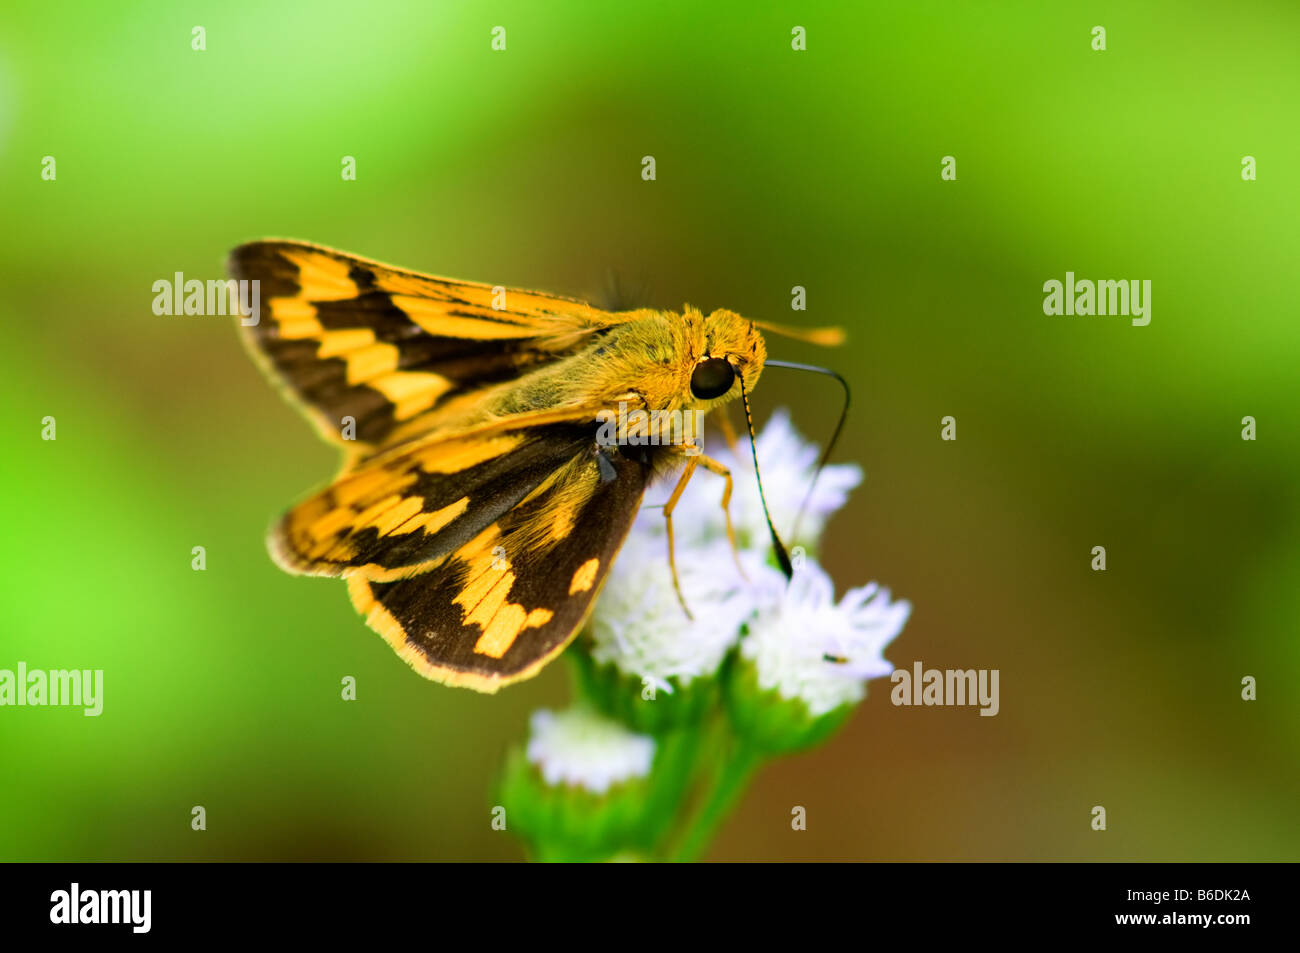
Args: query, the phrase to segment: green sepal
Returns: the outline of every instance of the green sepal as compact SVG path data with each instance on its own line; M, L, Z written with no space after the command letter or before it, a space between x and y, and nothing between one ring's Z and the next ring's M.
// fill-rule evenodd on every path
M637 732L659 736L663 733L699 725L716 709L720 698L719 681L716 677L697 677L682 685L676 677L669 680L673 690L669 692L659 689L651 691L641 679L623 673L613 664L596 662L582 646L578 650L567 653L573 662L579 695L592 703L594 707Z
M810 749L822 743L845 723L855 707L853 703L846 703L820 716L813 716L802 699L788 699L775 690L764 690L758 685L757 672L753 664L742 658L729 667L724 683L723 693L728 713L735 730L747 743L768 754L788 753Z
M498 801L505 809L506 829L528 842L534 860L570 862L621 860L650 854L673 821L692 769L696 739L691 732L672 732L656 738L656 753L649 776L617 783L601 794L571 784L550 785L528 760L522 747L514 747L509 753L498 787Z

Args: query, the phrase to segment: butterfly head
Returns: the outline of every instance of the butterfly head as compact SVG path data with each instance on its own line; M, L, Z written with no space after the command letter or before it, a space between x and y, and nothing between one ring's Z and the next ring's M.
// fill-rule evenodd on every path
M756 384L766 358L766 348L761 334L751 322L732 311L716 310L706 317L697 312L691 351L694 360L689 379L689 402L701 410L727 402L740 396L742 389L748 393Z

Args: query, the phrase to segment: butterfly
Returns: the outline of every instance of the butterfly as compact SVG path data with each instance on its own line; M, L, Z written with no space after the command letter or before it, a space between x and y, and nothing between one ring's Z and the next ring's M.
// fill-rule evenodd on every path
M741 397L752 436L748 399L767 361L762 328L827 344L838 343L838 330L804 331L744 319L733 311L601 310L575 298L434 277L298 241L268 240L241 245L230 254L229 269L235 279L259 282L259 313L239 322L250 353L327 440L344 451L342 471L330 485L294 506L269 532L268 547L277 564L292 574L343 577L355 608L417 672L433 680L487 692L532 677L580 632L652 480L682 471L665 511L672 569L671 510L699 465L724 478L724 509L732 486L728 470L701 452L693 429L670 427ZM670 440L659 439L655 421L666 421Z

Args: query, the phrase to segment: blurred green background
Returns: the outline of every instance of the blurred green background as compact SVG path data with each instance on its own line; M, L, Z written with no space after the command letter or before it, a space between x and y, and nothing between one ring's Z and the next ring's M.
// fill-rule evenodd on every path
M519 859L518 842L489 828L490 787L506 747L523 737L529 711L568 699L567 665L491 698L422 681L351 610L342 583L283 575L265 555L262 533L283 508L334 473L335 455L259 376L226 318L154 316L152 282L173 276L219 278L230 247L266 235L307 239L438 274L593 297L615 273L654 306L729 307L751 317L846 325L852 341L835 353L769 338L774 357L831 363L853 382L855 403L839 458L860 461L868 478L830 528L823 559L843 589L876 578L916 608L888 657L894 664L1001 669L1001 710L893 708L883 679L844 731L820 750L767 768L716 841L713 859L1300 859L1300 794L1300 441L1297 437L1300 10L1294 3L711 4L688 3L9 3L0 12L0 145L4 555L0 666L103 668L106 710L0 708L0 859ZM1042 283L1070 269L1081 277L1151 279L1152 322L1044 316ZM757 393L763 413L787 404L805 434L824 440L834 423L834 388L772 372ZM808 314L790 314L791 286L807 287ZM339 701L341 676L357 676L358 702ZM1259 181L1241 181L1241 156L1257 157ZM808 831L789 829L793 804L808 808ZM1239 699L1243 675L1259 679L1258 701ZM207 807L208 831L190 831L193 804ZM958 441L939 440L942 416L957 417ZM1089 570L1092 546L1107 547L1108 571ZM1105 805L1110 829L1092 832L1089 810ZM1258 419L1258 441L1239 439L1243 415ZM192 546L207 547L208 571L190 570ZM940 181L942 156L957 157L958 180ZM790 50L793 25L807 27L807 52ZM39 439L43 416L57 417L58 441ZM341 156L357 157L357 181L341 180ZM1106 26L1108 50L1091 51L1092 26ZM507 51L489 49L494 25L507 27ZM640 179L645 154L656 156L658 181ZM207 51L191 50L192 26L205 27ZM56 157L57 180L41 180L44 155Z

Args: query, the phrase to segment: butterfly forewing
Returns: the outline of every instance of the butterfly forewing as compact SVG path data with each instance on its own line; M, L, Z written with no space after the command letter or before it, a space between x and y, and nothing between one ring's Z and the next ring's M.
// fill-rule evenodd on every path
M618 318L575 300L528 291L441 279L406 271L311 244L285 241L265 241L242 245L231 254L229 267L234 278L260 281L260 320L246 329L255 353L305 409L323 435L356 451L356 443L379 446L399 427L467 392L517 377L520 373L574 352Z

